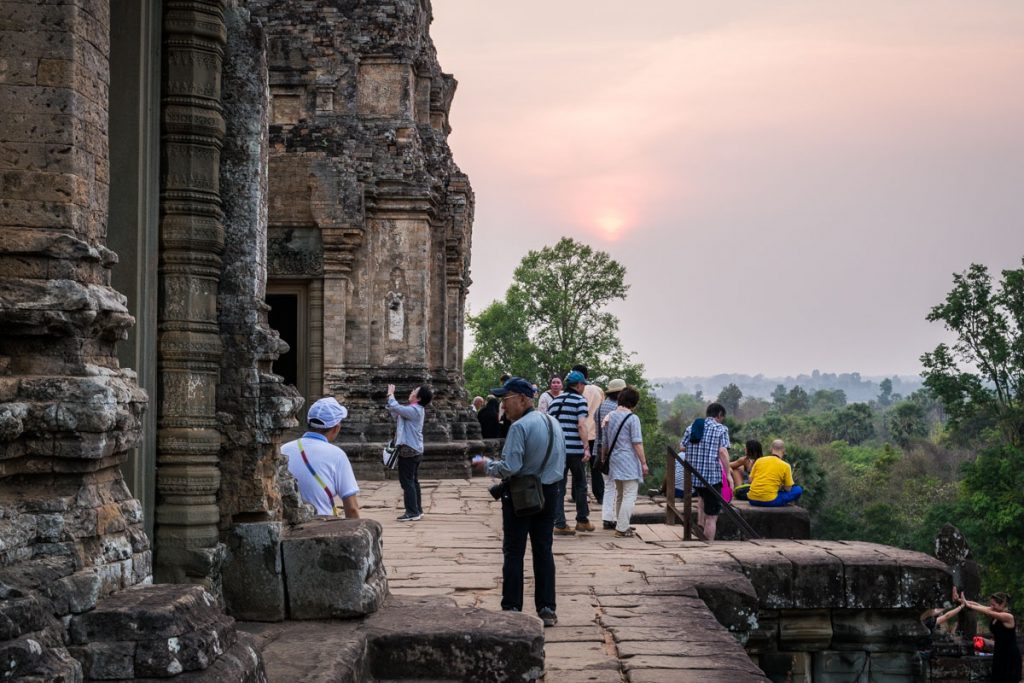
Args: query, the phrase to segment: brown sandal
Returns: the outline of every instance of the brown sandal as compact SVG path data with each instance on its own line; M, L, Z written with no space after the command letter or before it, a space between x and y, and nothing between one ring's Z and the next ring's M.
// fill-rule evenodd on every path
M616 530L614 534L615 538L619 538L633 537L636 535L634 530L631 528L624 532Z

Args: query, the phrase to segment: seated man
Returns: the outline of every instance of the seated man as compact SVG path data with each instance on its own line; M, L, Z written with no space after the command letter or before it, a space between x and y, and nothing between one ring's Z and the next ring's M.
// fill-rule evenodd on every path
M747 495L749 503L754 506L771 507L781 507L797 500L803 494L803 488L794 484L791 466L783 460L785 450L784 443L780 438L771 443L771 452L766 456L762 456L755 461L751 471L751 484Z
M297 481L303 501L315 507L318 515L339 515L334 496L341 497L345 518L359 518L359 511L357 494L359 490L351 465L344 451L330 443L339 435L341 422L347 415L347 409L330 396L319 400L311 405L307 414L308 431L299 439L283 445L281 451L288 461L288 468Z

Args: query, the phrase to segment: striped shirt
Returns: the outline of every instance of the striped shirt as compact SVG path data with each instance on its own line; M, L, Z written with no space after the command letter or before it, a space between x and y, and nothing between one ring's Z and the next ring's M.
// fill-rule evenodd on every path
M588 407L585 398L578 393L569 390L564 392L552 401L546 413L557 419L561 425L565 437L566 451L566 457L583 457L584 445L580 435L578 423L581 418L586 418L588 414Z
M604 419L616 410L618 404L616 400L606 397L597 409L595 416L596 430L596 435L594 435L596 453L600 453L602 445L604 441L604 434L607 430L603 426Z
M697 472L701 474L708 483L712 485L722 482L722 467L719 458L719 448L728 448L730 444L728 428L718 422L713 418L707 417L705 421L703 436L698 444L690 444L689 440L692 424L687 427L680 446L686 450L685 458ZM677 476L676 483L677 487L682 488L682 466L677 463ZM693 482L693 487L697 488L703 486L695 476Z

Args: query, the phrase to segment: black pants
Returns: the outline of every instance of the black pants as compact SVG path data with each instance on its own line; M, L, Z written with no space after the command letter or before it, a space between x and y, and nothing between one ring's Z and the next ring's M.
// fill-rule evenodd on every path
M565 476L560 483L560 492L555 513L555 526L561 528L567 526L564 504L564 499L569 473L572 473L572 488L576 509L576 522L589 522L589 506L587 498L587 481L585 465L582 461L582 456L576 455L567 455L566 460Z
M527 538L531 544L535 585L534 601L537 612L546 607L556 611L555 584L555 567L552 550L554 518L556 502L561 491L558 483L543 485L545 504L541 512L527 517L517 517L513 510L510 495L506 492L502 498L503 528L503 579L501 609L523 610L524 560Z
M586 466L590 469L591 475L591 489L598 504L602 504L605 486L603 476L598 467L599 457L594 448L595 440L590 440L589 445L591 457Z
M421 452L412 457L399 457L398 462L399 482L403 491L404 497L405 513L409 515L419 515L423 514L420 485L418 479L418 470L423 457Z

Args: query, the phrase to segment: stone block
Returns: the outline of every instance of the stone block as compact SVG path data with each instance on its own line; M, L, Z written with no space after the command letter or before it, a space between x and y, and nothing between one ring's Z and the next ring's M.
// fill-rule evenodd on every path
M280 522L238 523L231 529L226 539L227 555L223 569L224 596L229 613L237 619L260 621L280 621L286 617L285 587L281 549L283 526Z
M833 631L829 610L784 610L780 612L779 631L779 646L783 649L793 651L811 651L825 649L829 647L832 641Z
M71 654L82 663L85 676L90 679L105 680L131 679L135 677L134 663L136 643L132 642L98 642L82 646L70 648Z
M382 560L381 525L373 520L331 518L314 520L296 527L282 540L282 553L290 619L316 619L357 617L376 612L387 593L387 580Z
M365 630L368 639L371 673L376 679L395 680L414 679L478 681L532 681L540 678L544 671L544 629L539 619L517 612L492 612L482 609L450 607L429 598L390 598L383 609L366 619Z
M868 656L865 652L848 652L823 651L814 653L813 660L813 680L832 681L842 681L846 683L869 683Z
M217 620L220 614L215 599L203 587L165 584L137 587L120 592L100 600L94 610L72 617L69 631L73 643L80 644L102 641L146 641L175 638Z
M702 581L696 586L698 594L721 625L734 632L745 632L758 627L758 596L749 580L741 574L737 574L733 577L713 575Z
M919 622L917 610L891 610L872 609L868 610L837 610L832 612L833 640L833 650L887 651L912 650L918 648L926 648L930 640L929 631Z

